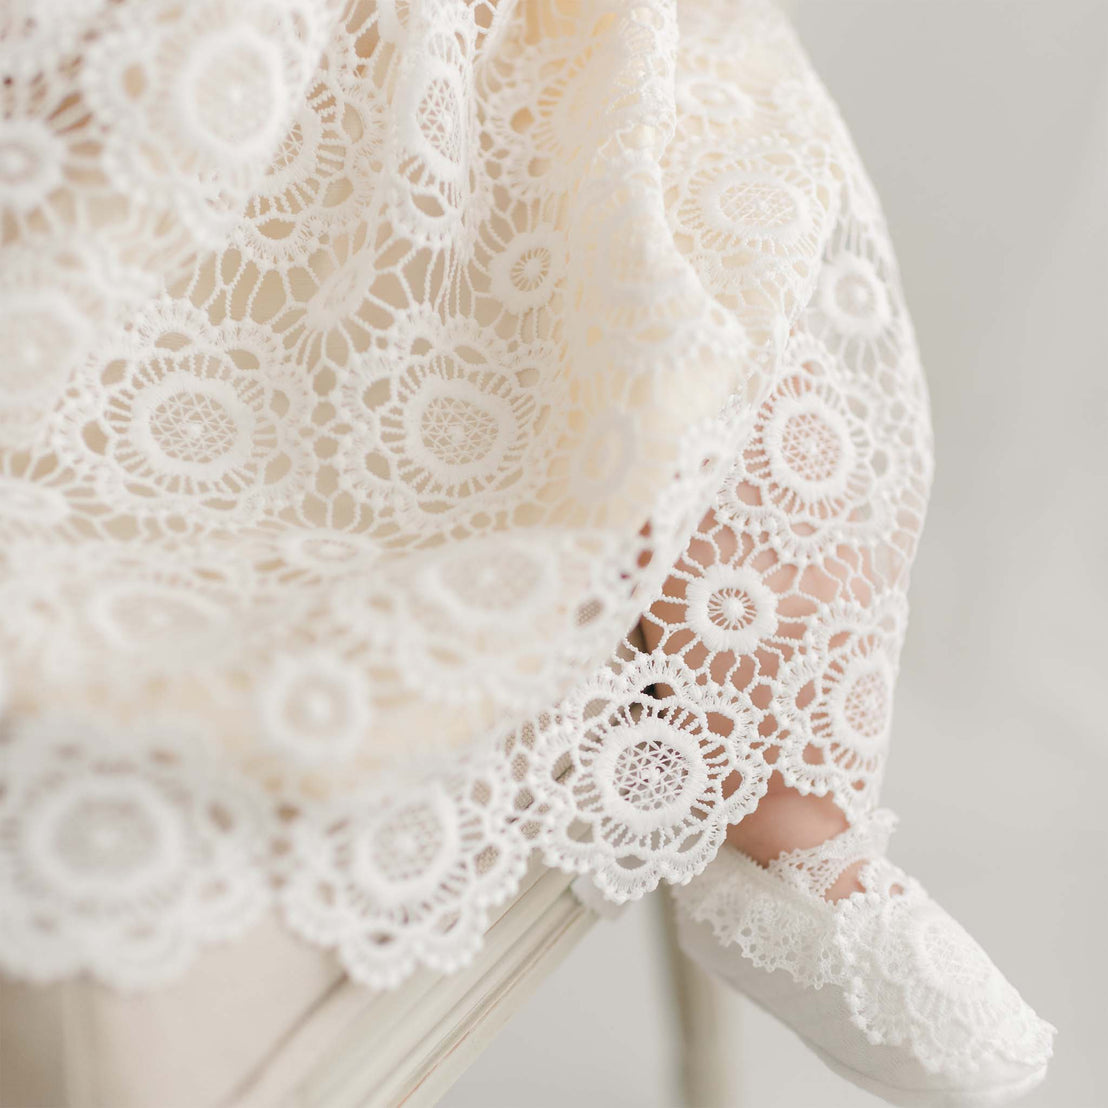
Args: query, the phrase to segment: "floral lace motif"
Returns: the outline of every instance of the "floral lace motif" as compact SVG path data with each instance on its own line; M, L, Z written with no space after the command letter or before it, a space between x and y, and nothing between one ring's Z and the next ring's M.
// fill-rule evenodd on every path
M971 1076L987 1058L997 1056L1035 1068L1048 1062L1054 1029L1034 1013L967 932L929 897L921 885L883 857L894 820L890 812L879 810L847 831L814 848L786 853L764 868L734 849L724 848L699 879L676 893L681 910L695 921L708 924L721 945L734 945L761 970L783 971L806 988L840 990L844 1013L873 1043L907 1047L926 1070L956 1078ZM860 877L863 890L831 903L823 895L847 867L866 858Z
M926 390L881 211L838 114L781 15L763 0L608 0L561 6L541 0L152 0L135 4L15 4L0 101L0 666L8 696L0 754L0 966L44 980L83 971L128 988L158 984L184 968L199 943L242 933L269 904L305 939L335 948L352 976L377 988L395 985L420 964L448 972L473 955L493 907L513 894L532 850L624 901L703 871L727 827L759 802L771 765L799 790L832 796L854 820L872 809L884 764L909 572L932 474Z
M270 837L268 807L259 791L227 780L204 743L202 728L183 732L179 719L166 726L147 719L138 734L127 734L93 720L50 718L7 729L0 739L7 788L0 796L0 886L4 908L0 921L0 939L8 961L29 977L46 980L87 968L119 988L160 983L177 977L200 943L237 937L259 918L270 900L261 852Z

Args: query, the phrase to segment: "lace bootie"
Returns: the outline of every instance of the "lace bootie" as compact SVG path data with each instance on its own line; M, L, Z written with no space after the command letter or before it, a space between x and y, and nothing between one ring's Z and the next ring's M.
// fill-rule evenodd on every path
M1030 1090L1044 1078L1055 1029L1036 1015L973 939L927 895L926 890L883 857L895 819L889 811L880 812L817 847L782 854L765 868L731 846L724 846L705 872L686 886L674 888L680 944L689 957L789 1025L836 1073L894 1105L960 1108L1003 1104ZM824 897L838 877L856 862L865 862L858 877L863 889L833 903Z

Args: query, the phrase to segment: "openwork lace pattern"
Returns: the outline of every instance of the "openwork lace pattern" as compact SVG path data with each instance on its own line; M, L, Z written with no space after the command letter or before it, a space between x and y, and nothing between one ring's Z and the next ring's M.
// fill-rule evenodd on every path
M0 47L10 79L0 90L0 608L0 966L44 981L84 970L122 988L156 985L184 969L199 944L240 935L274 905L296 934L336 950L356 980L391 987L420 965L450 972L473 955L495 907L512 894L533 850L622 901L702 872L731 824L756 807L773 769L800 790L833 797L854 820L872 810L886 755L908 577L932 473L927 396L881 211L839 116L779 12L760 0L479 0L219 0L86 3L17 3Z

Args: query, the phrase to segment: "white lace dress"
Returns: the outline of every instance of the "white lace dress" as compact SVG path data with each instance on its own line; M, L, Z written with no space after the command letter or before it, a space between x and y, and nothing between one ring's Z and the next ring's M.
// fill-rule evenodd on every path
M492 907L511 896L532 851L622 901L703 871L732 823L758 804L772 766L801 791L832 795L852 820L873 811L887 747L908 576L932 475L927 395L881 212L841 120L780 13L762 0L79 0L17 0L3 12L0 154L0 657L5 687L0 748L0 968L41 982L84 971L120 988L154 987L182 973L201 945L243 934L271 908L302 938L334 949L357 981L395 986L419 964L450 972L474 955Z

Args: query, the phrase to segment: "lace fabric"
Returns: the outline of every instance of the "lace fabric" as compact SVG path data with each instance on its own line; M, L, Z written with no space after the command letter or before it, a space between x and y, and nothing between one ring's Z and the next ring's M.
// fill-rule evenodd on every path
M841 120L780 13L761 0L598 0L586 3L345 0L89 3L14 9L6 36L0 159L0 335L0 657L7 693L0 752L0 966L42 981L85 970L118 987L153 987L185 969L197 945L242 934L273 903L297 935L335 949L357 981L388 988L422 964L448 973L473 956L494 906L511 896L532 850L623 901L703 871L732 823L758 804L772 766L799 790L833 796L853 820L872 810L884 765L910 566L932 475L927 395L880 208ZM652 650L627 636L641 616Z

